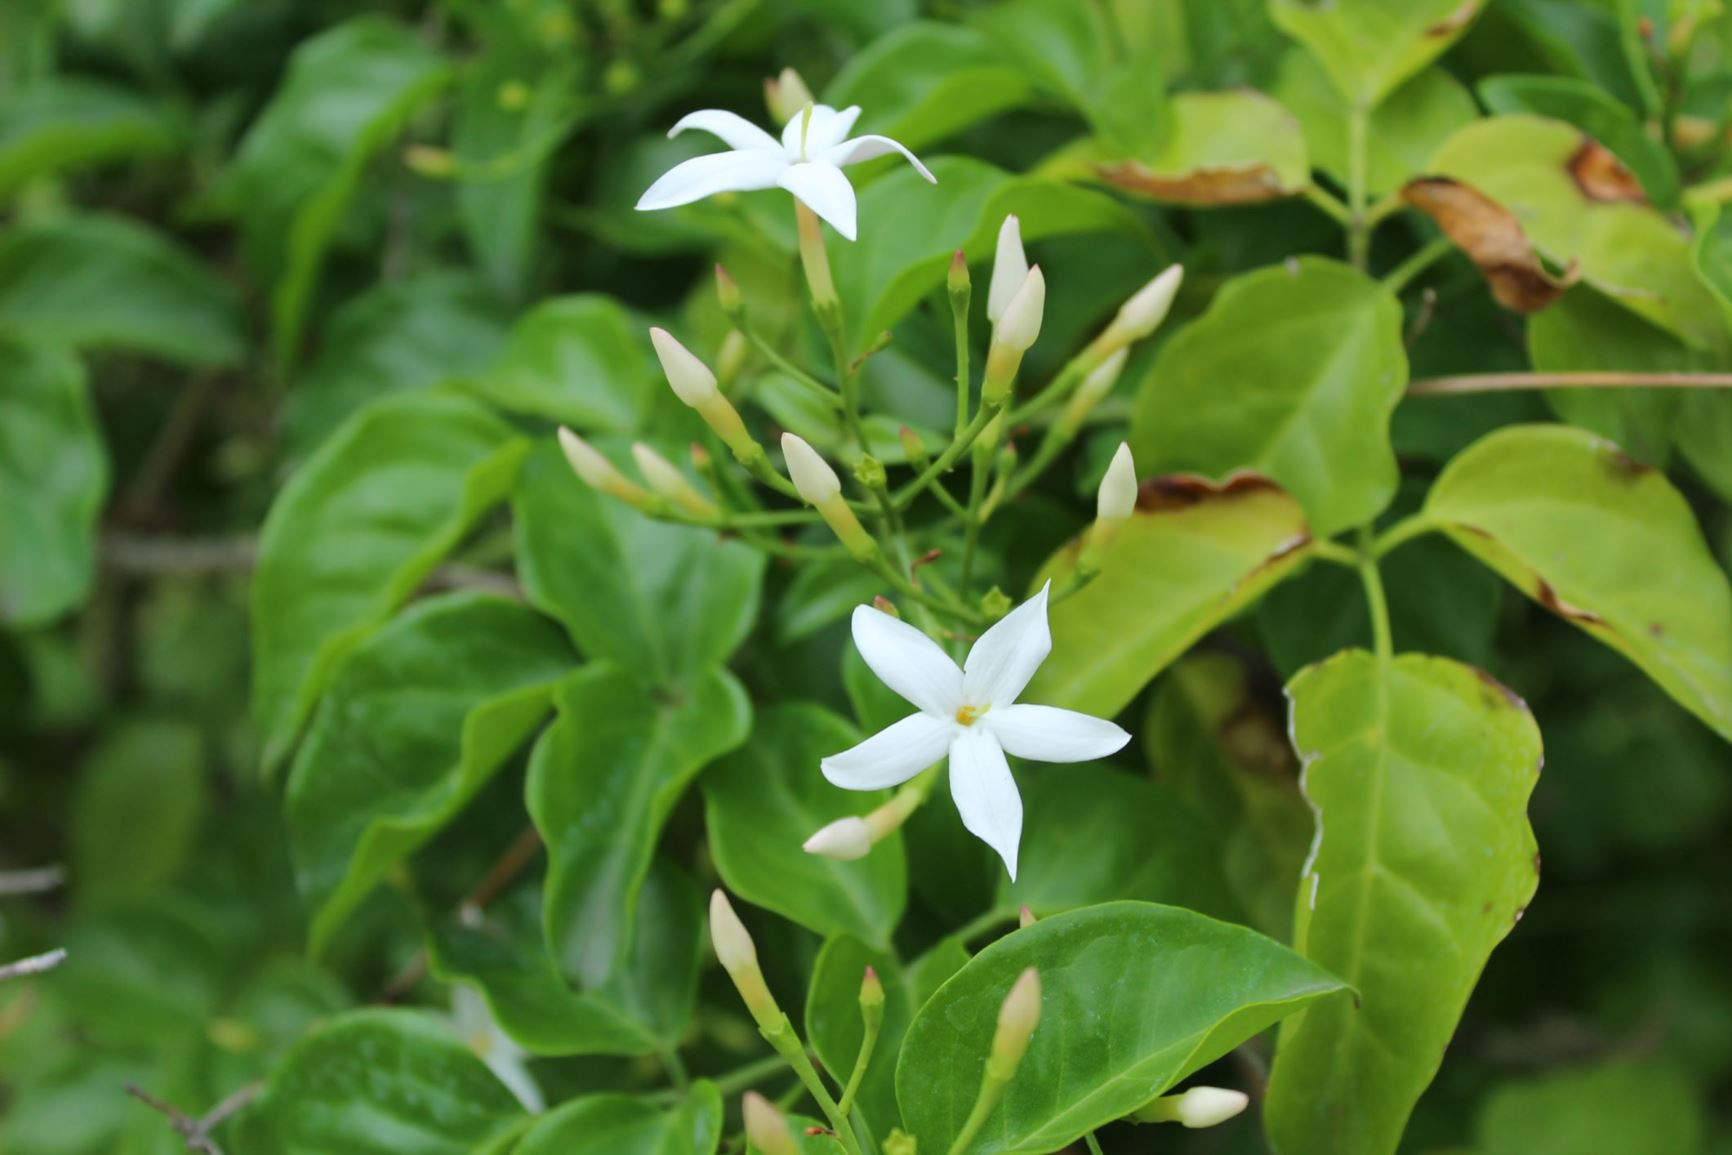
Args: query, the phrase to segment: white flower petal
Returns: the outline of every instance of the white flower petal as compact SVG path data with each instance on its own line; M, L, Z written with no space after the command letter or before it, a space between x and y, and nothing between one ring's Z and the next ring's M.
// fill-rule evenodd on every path
M1061 763L1091 761L1115 753L1129 741L1130 735L1113 722L1070 710L1042 705L1016 704L1005 707L996 707L983 717L981 723L990 726L1007 753L1030 760Z
M962 691L964 675L941 647L923 632L869 605L857 606L852 617L852 636L864 660L882 682L918 709L947 721L963 703Z
M987 302L987 314L989 321L996 323L1015 294L1021 287L1029 272L1029 267L1021 240L1019 220L1015 215L1007 215L1002 223L998 236Z
M950 744L949 774L952 796L966 828L1000 854L1014 883L1016 875L1023 809L1019 793L998 740L988 728L978 725L961 730Z
M943 758L955 727L951 722L923 713L918 713L904 718L846 751L821 759L820 768L826 779L840 788L852 790L877 790L901 784Z
M495 1053L483 1057L484 1062L501 1083L507 1087L525 1110L531 1114L540 1114L546 1109L543 1092L530 1073L521 1055L507 1055Z
M806 138L807 155L814 157L821 156L846 139L861 114L861 107L855 104L839 111L820 105L815 107L813 121Z
M779 143L774 136L737 114L723 110L701 110L686 114L667 133L672 138L689 129L705 131L719 138L731 148L738 150L779 150Z
M968 703L980 706L1004 707L1013 703L1050 652L1052 643L1047 618L1048 582L1036 596L1010 612L977 640L967 657L964 668L963 696Z
M724 152L697 157L677 165L652 184L637 203L636 208L645 211L665 209L688 204L723 191L748 191L774 187L788 166L787 159L778 153L749 150Z
M776 183L792 193L844 237L852 242L856 236L856 198L850 182L835 165L825 162L792 164L781 173Z
M837 144L827 154L827 159L838 165L848 165L869 160L895 152L901 154L927 181L936 184L936 178L930 171L909 149L890 138L879 135L868 134Z

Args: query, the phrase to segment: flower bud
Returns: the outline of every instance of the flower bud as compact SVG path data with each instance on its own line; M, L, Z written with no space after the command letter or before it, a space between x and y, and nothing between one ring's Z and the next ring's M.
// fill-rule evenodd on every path
M667 331L653 326L650 331L652 341L666 377L673 390L685 404L697 409L717 394L717 378L711 370Z
M1121 522L1130 517L1135 508L1138 494L1138 486L1133 458L1127 443L1121 443L1111 460L1100 485L1097 498L1097 520L1102 521Z
M718 301L723 314L731 318L737 315L744 303L739 287L722 264L717 263L715 267Z
M1041 1007L1041 986L1037 971L1032 967L1023 971L1016 980L1000 1009L996 1030L987 1062L987 1076L1007 1083L1022 1061L1039 1020Z
M1126 300L1109 326L1095 342L1094 353L1104 355L1152 334L1166 318L1183 278L1183 267L1175 264L1163 271Z
M996 325L1007 309L1010 302L1024 283L1030 271L1021 240L1019 220L1015 215L1007 215L1001 225L998 237L987 302L987 318Z
M1235 1090L1199 1085L1177 1095L1162 1096L1140 1108L1129 1117L1135 1122L1145 1123L1177 1122L1189 1129L1199 1129L1219 1125L1244 1111L1249 1101L1247 1094Z
M799 1147L785 1119L775 1106L756 1092L749 1091L743 1096L742 1111L747 1138L752 1148L761 1155L799 1155Z
M646 444L636 441L630 448L639 471L651 491L668 499L695 516L707 518L715 515L717 511L715 504L698 492L679 469Z
M566 459L578 476L592 488L615 497L639 508L647 504L649 496L645 490L625 477L608 459L570 429L562 426L558 432L558 438Z
M856 815L834 821L821 828L808 838L802 847L805 852L838 861L853 861L864 857L870 852L872 845L871 831L865 820Z
M971 278L964 250L958 248L954 253L947 274L947 289L953 303L959 300L966 302L971 292Z
M890 599L881 595L876 595L873 600L873 606L880 611L896 619L901 620L900 612Z
M1021 904L1019 911L1019 929L1025 929L1030 926L1034 925L1037 920L1030 907L1026 904Z
M838 476L825 460L805 440L790 432L783 432L782 446L789 474L796 489L809 504L820 507L840 494L840 482Z
M710 906L710 934L715 953L756 1021L764 1030L773 1030L781 1025L783 1017L763 978L752 939L722 890L716 889L712 895Z
M853 468L853 474L860 484L871 490L883 488L887 482L887 476L883 463L869 454L864 454Z
M869 1017L875 1014L881 1017L885 1001L885 992L881 981L874 968L869 965L865 967L858 1000L864 1016Z
M1129 355L1129 347L1121 346L1108 355L1092 370L1087 374L1067 402L1054 426L1066 437L1073 436L1082 426L1089 415L1115 386Z
M793 68L784 68L777 77L765 79L766 103L773 118L780 124L784 124L800 114L803 109L814 102L813 95L799 74Z
M1007 301L995 326L993 337L994 344L1003 345L1021 353L1031 347L1039 336L1044 310L1046 286L1040 267L1036 265L1029 269L1012 296Z
M996 621L1006 615L1014 604L1009 597L999 587L994 586L981 597L980 604L981 611L988 621Z
M719 347L716 358L718 383L723 389L729 389L738 378L749 355L749 347L746 337L737 329L730 329Z

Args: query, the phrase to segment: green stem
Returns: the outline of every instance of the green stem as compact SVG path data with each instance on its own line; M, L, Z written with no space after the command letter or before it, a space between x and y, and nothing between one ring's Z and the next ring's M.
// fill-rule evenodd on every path
M1315 557L1344 567L1357 569L1361 559L1357 551L1334 541L1319 539L1311 543L1310 549Z
M1416 277L1431 265L1453 250L1453 243L1446 235L1435 238L1382 278L1382 286L1393 294L1398 294Z
M1093 1131L1085 1133L1085 1142L1091 1155L1103 1155L1101 1147Z
M1381 663L1386 664L1393 658L1392 636L1386 596L1377 560L1373 552L1371 526L1362 526L1359 532L1361 557L1359 571L1371 617L1375 651Z
M1416 514L1398 522L1376 538L1370 547L1370 553L1373 560L1380 559L1409 540L1434 530L1438 527L1423 514Z
M898 510L904 509L933 481L951 469L964 452L968 450L1000 409L983 404L968 424L930 465L894 495L893 502Z
M990 1061L982 1078L982 1083L976 1100L963 1126L949 1149L949 1155L960 1155L968 1150L1002 1095L1007 1081L995 1073Z
M1347 250L1350 263L1363 272L1369 265L1370 222L1367 216L1367 161L1369 109L1356 103L1348 113L1348 190Z
M955 436L960 437L968 422L971 386L970 359L967 304L969 298L965 293L959 299L953 296L953 324L956 367L956 411Z
M1337 223L1344 227L1351 223L1351 213L1343 202L1325 189L1313 184L1306 189L1304 194L1307 200L1322 211Z
M763 1029L761 1032L769 1043L794 1071L828 1120L838 1140L848 1155L863 1155L848 1118L839 1112L838 1105L811 1062L787 1017L782 1014L780 1023L773 1029Z
M786 1068L787 1064L781 1055L773 1054L713 1077L711 1081L721 1095L729 1098L755 1086ZM685 1090L665 1089L646 1097L657 1104L676 1102L685 1096Z
M659 1056L666 1072L676 1091L683 1095L689 1090L691 1082L688 1072L675 1047L669 1046L659 1051Z
M868 1017L864 1023L864 1033L853 1069L838 1105L839 1112L846 1116L852 1111L856 1096L867 1070L881 1030L881 1016L879 1021Z
M965 603L970 595L975 561L980 533L982 528L981 507L984 498L991 461L990 455L976 454L970 476L970 486L964 535L964 546L960 570L958 595Z
M797 365L777 350L748 323L742 315L739 323L741 330L756 349L777 369L818 394L833 408L840 408L841 402L837 391Z
M1066 399L1075 387L1105 359L1090 346L1072 358L1047 386L1022 405L1013 409L1007 423L1013 427L1024 425L1032 418Z

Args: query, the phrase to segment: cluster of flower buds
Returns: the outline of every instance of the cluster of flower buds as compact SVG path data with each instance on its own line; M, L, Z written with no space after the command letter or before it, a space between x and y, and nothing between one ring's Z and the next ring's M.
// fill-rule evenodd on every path
M679 468L643 442L632 443L631 453L645 484L641 485L629 479L591 444L568 428L561 427L558 433L560 444L568 463L585 483L640 510L655 512L663 503L692 516L707 519L718 515L718 508L712 500L699 491ZM694 447L694 461L704 454L700 447Z
M1046 289L1044 277L1038 265L1029 266L1023 249L1018 218L1009 214L1000 229L988 297L987 313L992 325L992 334L982 388L982 404L996 411L1008 398L1024 354L1037 341L1044 316Z

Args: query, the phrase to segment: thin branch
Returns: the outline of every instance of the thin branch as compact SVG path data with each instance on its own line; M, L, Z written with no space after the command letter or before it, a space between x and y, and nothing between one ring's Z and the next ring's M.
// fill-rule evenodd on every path
M1407 390L1409 396L1477 393L1558 388L1643 388L1732 389L1732 373L1557 372L1469 374L1422 379L1412 383Z
M65 882L65 869L57 864L44 867L13 871L0 871L0 896L12 896L38 894L56 889Z
M212 1132L224 1122L253 1101L262 1091L263 1083L257 1081L246 1085L225 1098L202 1117L194 1118L174 1106L133 1084L126 1084L126 1093L167 1118L172 1128L183 1137L188 1151L204 1155L224 1155L212 1136Z
M59 966L68 957L65 948L58 948L43 954L24 958L8 964L0 965L0 982L47 972Z

